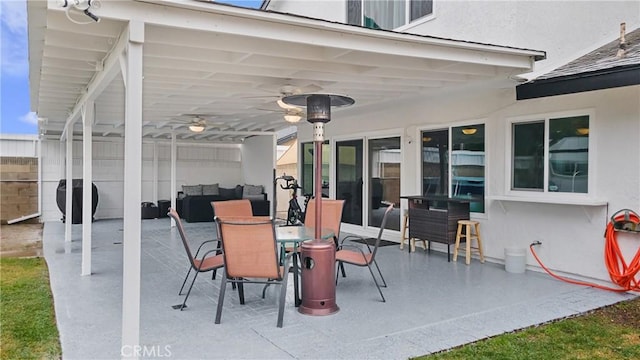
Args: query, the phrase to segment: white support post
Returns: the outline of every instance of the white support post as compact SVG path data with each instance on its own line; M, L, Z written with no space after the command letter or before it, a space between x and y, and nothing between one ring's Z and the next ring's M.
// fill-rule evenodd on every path
M153 195L153 199L152 199L155 204L158 204L158 170L159 172L158 165L158 144L155 140L153 143Z
M91 274L91 263L92 231L92 126L94 119L94 100L88 100L85 104L82 110L83 136L83 187L82 210L82 256L81 275L86 276Z
M141 230L142 135L143 95L143 62L144 22L130 21L126 49L126 56L125 67L122 72L125 78L125 152L124 177L123 266L122 328L121 349L133 349L138 348L140 341L140 318ZM138 358L137 352L121 351L121 357L126 358Z
M174 209L176 208L176 199L177 195L176 190L176 169L177 151L176 136L175 132L172 132L171 137L171 154L170 175L171 179L170 191L171 208ZM177 222L171 217L171 227L175 227Z
M66 157L65 161L66 169L66 177L65 210L65 242L71 242L72 232L72 194L73 172L73 133L72 128L66 138Z

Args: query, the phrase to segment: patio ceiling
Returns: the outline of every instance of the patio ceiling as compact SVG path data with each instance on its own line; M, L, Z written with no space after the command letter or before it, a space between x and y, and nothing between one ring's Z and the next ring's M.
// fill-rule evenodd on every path
M176 132L178 140L240 142L246 137L276 131L291 125L283 120L284 111L275 104L278 97L286 92L338 93L352 96L356 101L355 106L337 111L360 114L392 107L412 99L421 99L446 91L498 83L513 84L512 76L531 70L534 61L545 57L544 52L368 29L291 15L190 0L150 1L102 1L100 9L91 9L101 22L80 25L71 21L55 1L28 1L32 109L40 118L40 132L43 136L64 138L68 132L81 133L81 109L85 101L93 99L95 104L94 136L124 136L125 87L120 67L129 19L145 22L143 70L143 138L167 138ZM197 114L207 122L203 133L192 133L187 127ZM86 20L72 13L73 20Z

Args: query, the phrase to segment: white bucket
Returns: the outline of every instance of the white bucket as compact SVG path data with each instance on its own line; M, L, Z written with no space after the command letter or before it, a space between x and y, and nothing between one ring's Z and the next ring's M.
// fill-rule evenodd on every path
M520 248L505 248L504 252L505 254L505 270L510 273L524 273L526 268L526 249Z

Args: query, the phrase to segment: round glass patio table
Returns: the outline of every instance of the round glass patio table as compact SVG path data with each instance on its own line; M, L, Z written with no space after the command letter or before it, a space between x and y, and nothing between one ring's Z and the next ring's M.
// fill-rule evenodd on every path
M299 253L297 250L302 242L315 239L315 228L300 226L283 226L274 228L277 242L281 245L281 258L284 259L285 250L286 246L292 246L294 250L292 254L292 258L294 275L294 282L295 304L296 307L300 305L301 301L298 276L300 276ZM334 233L331 229L325 228L321 228L321 238L325 240L333 238Z

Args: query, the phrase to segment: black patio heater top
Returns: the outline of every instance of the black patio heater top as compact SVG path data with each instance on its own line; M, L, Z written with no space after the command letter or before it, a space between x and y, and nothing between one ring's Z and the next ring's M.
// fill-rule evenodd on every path
M322 179L322 144L324 141L324 124L331 120L331 107L349 106L355 103L354 99L343 95L327 94L299 94L284 97L282 100L286 104L298 106L306 106L307 110L307 120L314 125L313 135L314 147L315 177L314 187L316 216L315 223L315 239L321 239Z

